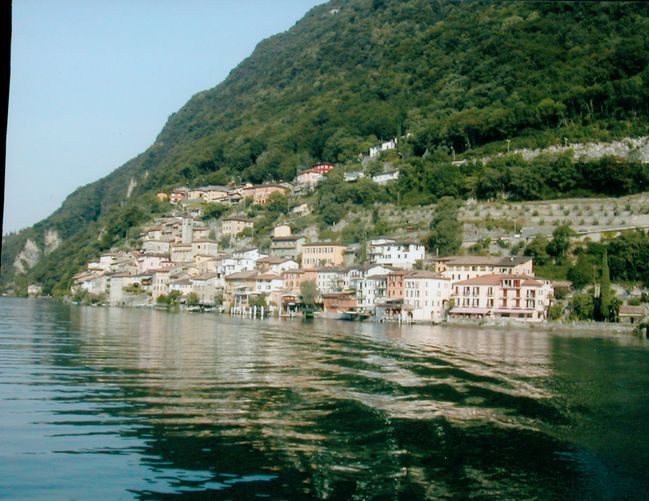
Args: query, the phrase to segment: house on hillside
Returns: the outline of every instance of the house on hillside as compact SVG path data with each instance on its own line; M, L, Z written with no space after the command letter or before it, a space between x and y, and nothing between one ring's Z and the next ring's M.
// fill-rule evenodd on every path
M370 263L391 266L398 268L412 269L417 261L423 261L425 258L425 249L424 245L414 242L399 242L389 239L376 239L369 242L368 247Z
M254 228L254 222L252 219L242 216L231 216L223 219L221 230L221 234L229 236L236 236L248 228Z
M298 186L304 187L309 189L314 187L321 181L322 181L325 175L335 168L333 164L324 163L326 164L318 164L299 173L296 178L296 182Z
M316 268L328 266L342 266L344 263L344 253L346 245L335 242L312 242L304 245L302 249L302 266L305 268Z
M398 141L399 139L395 138L390 140L374 146L369 149L369 154L370 158L374 158L379 156L382 152L390 150L396 149Z
M172 191L169 196L169 200L171 204L177 204L189 198L189 192L190 190L186 187L179 187Z
M354 182L365 177L365 176L364 172L360 171L354 171L350 172L346 172L343 176L344 181L347 182Z
M395 181L399 179L400 173L398 170L391 170L372 176L372 181L377 184L382 185L389 183L387 182Z
M252 198L254 204L262 205L266 203L269 196L273 193L279 193L286 196L290 194L290 190L286 185L270 183L269 184L257 185L245 185L240 191L243 198Z
M299 258L301 256L303 247L306 241L305 236L295 235L291 235L289 236L276 236L272 238L271 243L270 252L273 256L282 257L287 257L295 259Z

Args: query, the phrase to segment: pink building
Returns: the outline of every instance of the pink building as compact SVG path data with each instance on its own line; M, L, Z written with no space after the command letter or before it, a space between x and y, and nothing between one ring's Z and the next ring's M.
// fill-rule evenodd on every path
M553 288L549 281L526 275L495 274L480 276L453 283L453 290L454 307L450 310L450 317L458 319L465 318L488 318L499 319L504 318L515 319L530 322L539 322L547 319L547 311L553 297Z

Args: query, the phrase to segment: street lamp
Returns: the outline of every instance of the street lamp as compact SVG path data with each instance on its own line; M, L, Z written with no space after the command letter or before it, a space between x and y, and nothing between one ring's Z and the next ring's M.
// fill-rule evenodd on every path
M453 146L450 146L451 152L452 152L453 162L455 162L455 150Z
M510 145L511 141L510 139L506 139L507 145L507 152L509 155L510 151Z

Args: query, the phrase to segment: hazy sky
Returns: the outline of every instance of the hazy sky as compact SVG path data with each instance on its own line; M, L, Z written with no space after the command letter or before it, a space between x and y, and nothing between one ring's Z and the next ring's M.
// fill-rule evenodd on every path
M51 214L73 190L106 175L150 146L172 112L177 111L195 93L215 86L265 38L289 28L311 8L325 0L13 0L11 77L8 122L3 234L29 226Z

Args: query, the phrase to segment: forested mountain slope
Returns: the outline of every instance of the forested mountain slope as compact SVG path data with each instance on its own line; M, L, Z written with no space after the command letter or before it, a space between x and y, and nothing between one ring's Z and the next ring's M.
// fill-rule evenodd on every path
M70 277L88 258L114 245L156 210L155 192L180 185L219 184L235 181L291 180L298 169L317 161L345 163L380 140L408 133L409 154L415 157L441 150L465 154L507 140L526 146L550 144L568 136L574 141L646 134L649 117L649 5L639 2L515 2L420 0L334 0L313 9L289 31L267 39L218 86L199 93L170 118L150 148L105 178L75 191L53 215L31 228L3 239L2 283L40 281L49 290L66 291ZM14 260L29 238L44 252L45 233L53 230L62 243L49 247L27 273L15 276ZM137 184L127 199L128 185L133 181Z

